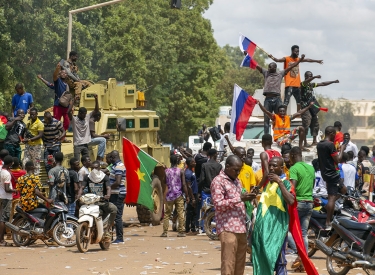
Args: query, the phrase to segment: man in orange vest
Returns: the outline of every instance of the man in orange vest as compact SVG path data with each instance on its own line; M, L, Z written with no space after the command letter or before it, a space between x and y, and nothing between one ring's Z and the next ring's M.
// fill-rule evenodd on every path
M304 140L305 136L305 131L303 127L299 126L291 131L290 125L290 121L294 119L309 110L309 108L313 106L314 103L312 102L305 108L299 111L291 116L286 115L287 107L283 105L279 106L277 114L273 114L270 112L258 101L259 106L264 113L266 115L272 120L273 124L273 139L280 147L286 143L291 143L299 135L299 147L304 151L309 151L308 149L303 147L302 144Z

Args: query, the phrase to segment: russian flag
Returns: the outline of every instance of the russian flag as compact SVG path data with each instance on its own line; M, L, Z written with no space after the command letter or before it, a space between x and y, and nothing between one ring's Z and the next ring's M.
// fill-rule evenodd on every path
M240 65L240 67L250 67L252 69L256 69L256 68L258 64L249 54L245 56L245 57Z
M246 128L249 119L257 102L256 100L240 87L236 83L234 86L234 92L232 105L231 120L231 127L230 131L236 135L236 140L240 140L243 133Z
M252 57L256 48L256 44L251 41L251 40L244 36L245 35L240 34L239 41L239 46L242 52L246 51L248 55Z

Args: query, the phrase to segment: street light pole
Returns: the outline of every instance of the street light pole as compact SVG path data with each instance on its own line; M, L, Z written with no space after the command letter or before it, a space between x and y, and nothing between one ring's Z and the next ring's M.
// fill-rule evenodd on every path
M110 1L98 4L85 7L74 10L69 11L69 16L68 31L68 35L67 54L67 59L69 58L69 54L71 50L72 34L72 15L78 13L106 6L118 3L123 1L125 0L112 0L114 1Z

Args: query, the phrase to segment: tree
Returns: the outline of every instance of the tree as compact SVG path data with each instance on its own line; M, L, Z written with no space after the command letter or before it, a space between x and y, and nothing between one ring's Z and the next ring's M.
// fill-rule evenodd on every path
M339 121L343 124L342 131L347 132L350 130L356 131L356 120L354 114L355 108L354 104L347 100L341 100L343 99L335 100L330 98L319 94L316 97L319 103L323 107L328 107L328 111L327 113L320 111L318 114L320 127L323 131L327 126L333 126L335 121Z

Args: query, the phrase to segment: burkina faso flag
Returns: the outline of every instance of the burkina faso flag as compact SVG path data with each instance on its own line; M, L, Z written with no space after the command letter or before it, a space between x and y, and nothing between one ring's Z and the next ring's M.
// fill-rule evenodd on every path
M140 204L146 206L151 212L154 208L154 205L152 197L152 187L151 183L152 181L151 174L155 167L158 162L148 154L142 150L128 139L124 137L123 140L123 157L126 170L127 192L125 200L125 204Z

